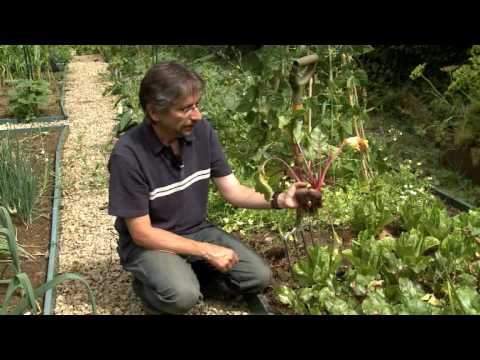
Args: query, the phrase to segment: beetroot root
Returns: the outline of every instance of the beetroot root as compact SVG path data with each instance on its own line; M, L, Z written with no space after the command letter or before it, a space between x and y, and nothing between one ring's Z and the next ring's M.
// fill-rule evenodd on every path
M321 191L309 188L301 188L296 191L295 195L298 202L299 202L300 208L307 211L307 212L314 213L317 209L322 207L322 195Z

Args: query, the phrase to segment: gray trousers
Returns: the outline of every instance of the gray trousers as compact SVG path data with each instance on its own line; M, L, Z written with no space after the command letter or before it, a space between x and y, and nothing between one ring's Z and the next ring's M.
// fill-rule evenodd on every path
M182 314L188 312L199 300L203 299L198 278L192 266L201 262L205 262L201 258L174 254L156 250L147 250L136 245L125 255L121 256L121 261L124 269L132 273L136 280L137 293L148 306L163 313L174 314ZM263 259L258 256L255 252L240 241L217 227L213 226L185 236L193 240L206 242L230 248L236 252L239 257L239 262L228 272L222 275L230 287L244 295L261 293L271 282L272 274L270 269ZM211 270L215 272L221 273L216 270Z

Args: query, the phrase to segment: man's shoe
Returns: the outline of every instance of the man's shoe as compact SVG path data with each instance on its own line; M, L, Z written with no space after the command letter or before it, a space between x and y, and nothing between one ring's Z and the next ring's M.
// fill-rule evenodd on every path
M254 315L274 315L274 313L267 301L265 295L261 294L244 294L243 298L247 305L250 311Z
M211 299L223 301L230 301L237 300L241 296L240 293L234 290L227 284L226 280L220 277L213 277L209 279L203 279L200 284L200 290L205 299Z

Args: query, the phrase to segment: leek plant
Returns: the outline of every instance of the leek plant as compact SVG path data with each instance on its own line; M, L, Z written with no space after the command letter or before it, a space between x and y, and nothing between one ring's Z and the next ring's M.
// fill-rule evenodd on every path
M93 293L87 282L79 274L70 273L58 274L51 280L43 284L36 288L34 288L27 274L21 270L19 258L19 249L16 240L16 232L7 209L0 207L0 238L7 243L11 259L11 266L15 274L11 279L3 280L2 283L8 283L8 287L3 302L0 306L0 315L18 315L25 314L28 310L33 314L38 314L39 308L36 299L44 295L46 291L51 289L66 281L75 280L82 282L87 289L90 303L92 308L92 313L96 314L96 305ZM10 303L14 295L19 292L20 294L20 301L10 310Z

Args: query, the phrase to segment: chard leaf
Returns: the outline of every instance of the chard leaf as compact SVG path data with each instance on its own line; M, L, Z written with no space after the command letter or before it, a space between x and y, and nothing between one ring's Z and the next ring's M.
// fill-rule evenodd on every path
M329 314L334 315L357 315L357 314L350 306L346 301L337 297L337 298L330 299L332 300L326 302L326 308Z
M383 290L380 289L368 294L367 298L363 302L361 307L364 314L371 315L391 315L395 314L395 310L387 301Z
M456 290L456 296L465 314L470 315L480 315L480 296L477 291L473 288L469 287L461 287Z
M282 285L277 291L277 296L280 302L286 305L294 306L294 305L296 301L296 295L294 291L288 287L284 285Z
M298 296L299 300L305 303L309 303L312 298L314 294L312 290L312 288L303 288L299 291Z

